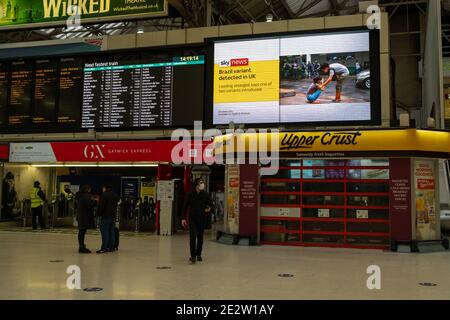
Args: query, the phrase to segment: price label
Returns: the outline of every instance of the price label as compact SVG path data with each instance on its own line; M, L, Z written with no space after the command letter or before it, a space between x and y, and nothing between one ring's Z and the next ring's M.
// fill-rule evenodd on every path
M321 218L329 218L330 216L330 210L328 209L318 209L318 217Z
M368 214L368 210L358 210L357 209L356 214L357 219L367 219L369 218Z

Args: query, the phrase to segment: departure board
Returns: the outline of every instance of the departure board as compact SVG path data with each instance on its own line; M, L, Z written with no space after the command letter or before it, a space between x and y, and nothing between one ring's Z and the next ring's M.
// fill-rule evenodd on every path
M11 68L11 74L10 89L8 110L9 118L9 126L18 126L29 125L31 120L32 108L33 80L33 67L30 62L22 61L13 62Z
M7 125L7 109L8 97L9 75L7 67L4 63L0 62L0 127L3 127Z
M81 104L81 97L83 89L83 60L80 58L62 58L60 62L59 90L58 109L57 121L60 126L69 127L79 127L80 122Z
M116 61L87 63L84 69L84 82L81 124L82 128L139 128L173 126L173 91L178 89L173 87L173 80L174 70L181 66L191 65L192 66L205 64L203 56L199 56L195 59L183 59L179 57L166 61L152 62L148 61L130 62L120 62Z
M55 123L56 113L56 99L58 79L58 67L57 60L37 60L35 68L34 93L34 111L33 124L46 124Z

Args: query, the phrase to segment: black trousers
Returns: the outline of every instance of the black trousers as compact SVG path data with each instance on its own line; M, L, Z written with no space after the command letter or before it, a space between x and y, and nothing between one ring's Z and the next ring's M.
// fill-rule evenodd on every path
M79 245L80 248L85 247L85 237L87 230L88 229L79 229L78 235L78 239Z
M34 230L37 229L37 218L39 221L39 223L41 227L41 229L45 229L45 225L43 217L43 206L38 206L40 207L32 208L31 207L32 215L32 227Z
M189 222L190 240L190 249L191 257L194 258L194 257L201 256L203 245L203 240L205 225L205 221L190 220Z

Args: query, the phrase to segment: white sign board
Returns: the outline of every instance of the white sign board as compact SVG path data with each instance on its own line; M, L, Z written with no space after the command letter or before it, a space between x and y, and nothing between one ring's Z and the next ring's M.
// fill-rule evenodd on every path
M330 216L330 210L328 209L318 209L318 217L321 218L329 218Z
M163 181L158 181L157 186L157 198L162 201L167 200L169 201L174 199L174 182L170 180L166 181L162 180Z
M356 218L359 219L367 219L369 218L368 214L368 210L357 210L356 213Z
M56 158L50 143L10 143L10 150L9 161L13 163L18 163L41 162L56 162Z

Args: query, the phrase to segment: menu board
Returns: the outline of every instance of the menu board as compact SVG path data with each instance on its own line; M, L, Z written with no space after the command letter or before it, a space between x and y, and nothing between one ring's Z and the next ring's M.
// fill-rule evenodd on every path
M57 122L62 125L67 126L79 126L81 107L80 109L82 90L83 92L83 62L81 58L62 58L60 62L59 85L59 92L58 107Z
M55 122L56 110L56 100L58 75L57 60L37 60L36 65L34 79L34 111L33 124L47 124Z
M0 62L0 127L4 127L7 123L7 112L8 92L8 82L9 73L5 64Z
M29 125L31 117L32 111L33 78L33 69L31 64L24 61L19 61L17 62L13 62L11 68L11 76L8 112L9 116L9 126L18 126Z

